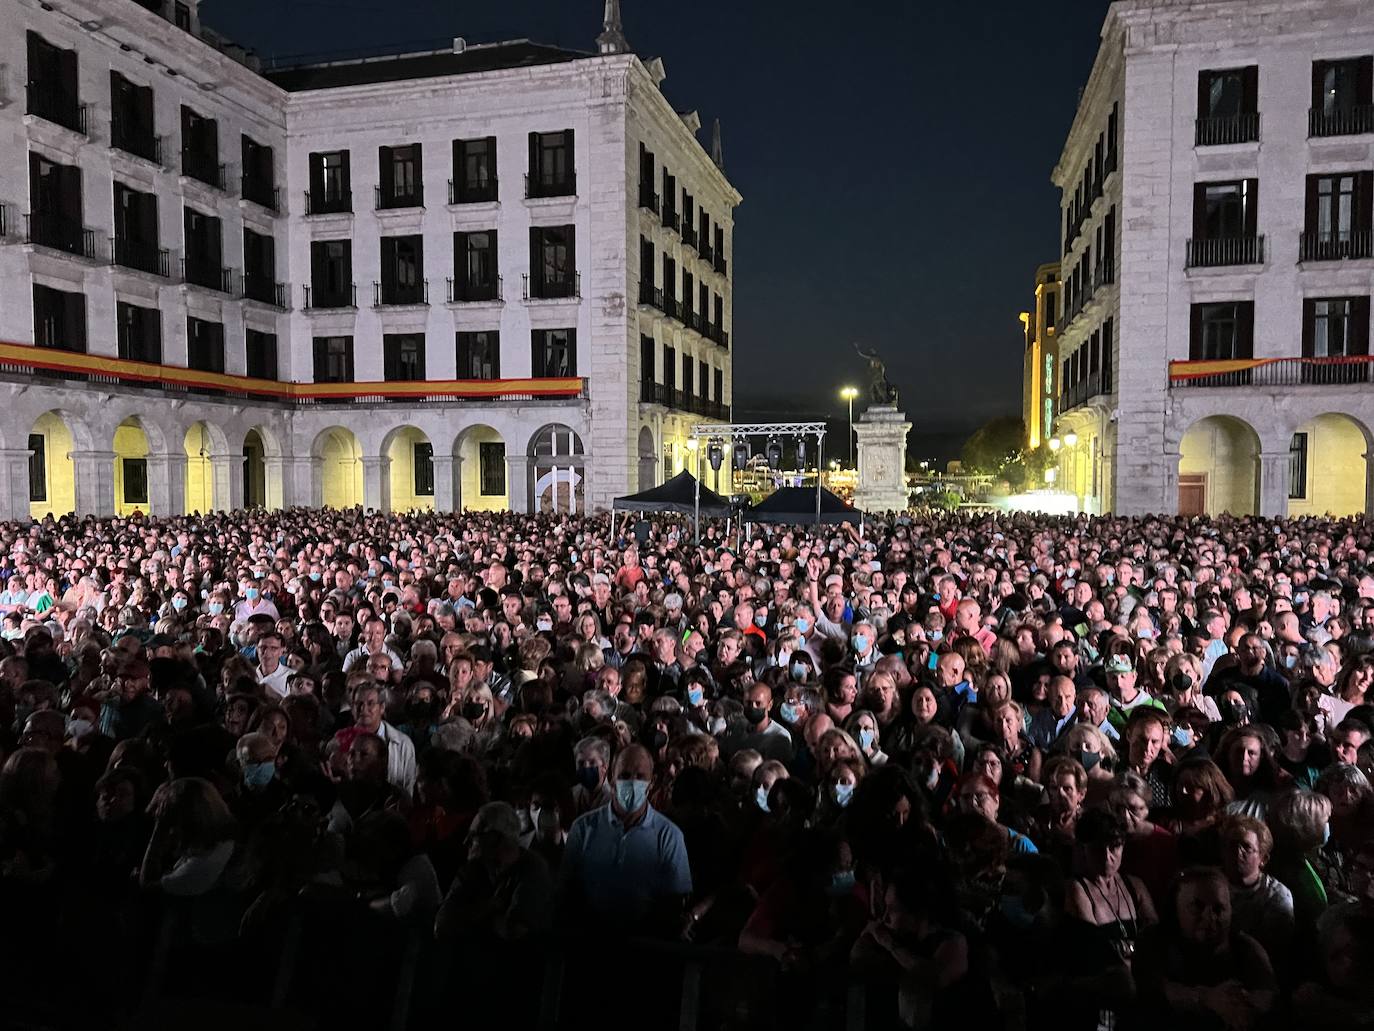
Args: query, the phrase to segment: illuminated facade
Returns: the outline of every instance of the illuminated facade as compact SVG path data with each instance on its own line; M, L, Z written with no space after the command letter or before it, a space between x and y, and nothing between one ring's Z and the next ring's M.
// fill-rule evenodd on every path
M1058 402L1058 352L1056 330L1059 307L1059 263L1047 263L1037 268L1032 309L1020 315L1024 331L1023 376L1023 423L1026 429L1029 447L1038 448L1053 431Z
M699 118L675 111L662 94L663 64L630 54L614 18L591 53L513 42L269 68L201 26L195 0L14 0L0 66L22 72L24 85L0 109L11 160L0 162L0 395L9 416L0 430L0 519L68 512L176 514L257 505L362 505L376 509L603 510L615 496L660 482L688 425L729 417L731 382L733 211L740 198L699 136Z

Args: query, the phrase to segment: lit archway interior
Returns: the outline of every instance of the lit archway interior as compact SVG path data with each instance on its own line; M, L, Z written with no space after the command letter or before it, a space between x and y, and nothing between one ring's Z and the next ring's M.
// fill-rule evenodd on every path
M74 448L73 436L62 416L56 412L46 412L37 419L30 431L27 443L30 452L28 485L31 517L40 519L48 515L60 516L76 511L74 464L70 456Z
M402 427L389 435L389 442L383 447L383 455L389 459L388 473L390 484L390 504L392 511L431 510L435 509L434 450L428 436L413 427Z
M1368 445L1364 429L1350 417L1334 413L1322 415L1297 428L1290 445L1290 462L1288 510L1290 515L1326 514L1341 516L1363 513L1366 509L1367 487L1366 453Z
M474 511L501 511L509 508L509 492L507 478L506 445L502 436L490 426L476 424L466 429L460 436L455 452L460 460L461 474L461 508Z
M243 463L243 495L245 507L251 508L264 507L268 505L265 459L266 451L262 437L257 429L250 429L245 436L242 449Z
M115 511L117 515L126 516L136 512L150 514L148 463L147 459L149 448L147 436L137 419L131 417L120 424L113 435Z
M1257 509L1260 447L1258 436L1246 422L1229 416L1213 416L1201 420L1188 429L1180 444L1179 485L1179 511L1187 515L1200 511L1207 514L1253 515Z
M584 451L581 439L570 427L560 424L550 424L542 429L532 438L530 449L531 502L533 512L583 514L585 502Z
M638 438L638 457L639 491L650 490L657 485L658 474L657 450L652 430L646 426L641 428Z
M340 428L334 428L323 432L317 442L316 454L321 458L321 502L325 507L348 508L359 506L363 503L362 451L356 436L350 431Z
M197 422L188 429L183 442L187 459L185 477L185 491L184 508L187 513L207 513L216 510L213 467L211 459L213 445L209 429L204 422Z

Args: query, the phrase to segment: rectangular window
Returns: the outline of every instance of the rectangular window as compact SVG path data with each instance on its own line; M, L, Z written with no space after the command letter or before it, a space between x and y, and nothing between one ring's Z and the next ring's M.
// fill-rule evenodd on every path
M160 364L162 359L160 310L153 308L147 308L120 301L117 305L117 344L119 358L127 360Z
M576 193L576 186L574 162L574 131L569 129L564 131L543 133L534 132L529 135L530 158L526 197L548 197L572 195Z
M1255 114L1257 110L1257 88L1258 66L1217 70L1204 70L1199 73L1198 104L1197 116L1199 120L1217 122ZM1225 141L1219 140L1215 142L1240 142L1239 140Z
M506 495L506 465L505 444L501 442L479 442L479 474L481 495L490 497Z
M30 151L29 160L30 184L30 212L28 230L29 242L89 257L94 257L94 244L91 233L83 226L82 176L80 168L73 165L60 165Z
M181 113L182 174L220 189L224 189L222 167L219 163L218 134L218 125L216 120L201 115L188 106L182 105Z
M532 330L532 375L537 378L573 377L577 375L576 350L576 329Z
M272 147L260 144L247 135L241 135L242 194L244 198L275 212L278 207L275 186L274 152Z
M1307 298L1303 304L1303 330L1302 351L1304 358L1334 360L1305 362L1301 366L1302 382L1321 384L1366 383L1369 379L1369 365L1363 361L1344 361L1340 359L1363 358L1369 354L1370 300L1368 296L1337 298Z
M86 353L86 299L83 293L62 291L35 284L33 290L35 346L77 353Z
M1313 128L1326 131L1316 131L1313 135L1334 135L1370 131L1357 124L1342 124L1343 120L1348 120L1360 110L1374 104L1374 57L1364 57L1313 62L1312 77L1312 109L1315 116Z
M1232 302L1193 304L1191 309L1190 360L1222 360L1250 358L1253 354L1253 301L1238 301Z
M30 502L45 502L47 498L46 442L43 434L28 434L29 460L28 464L29 496Z
M205 214L187 206L184 210L184 243L185 247L184 276L187 282L217 291L225 290L226 286L222 258L222 224L218 217Z
M677 298L677 265L675 259L665 253L662 258L663 278L663 289L665 301L665 308L670 315L676 314L675 310Z
M530 296L536 298L567 298L577 296L575 257L575 227L570 225L551 227L532 227L530 231L531 241L531 285Z
M454 186L451 201L458 204L496 201L497 197L497 157L495 137L453 141Z
M248 298L272 305L283 305L286 298L278 296L275 278L275 239L270 235L260 234L246 227L243 232L243 252L244 258L243 281L243 294Z
M417 235L400 237L382 237L381 242L381 271L380 300L382 304L420 304L425 302L423 282L423 237Z
M158 207L156 194L139 192L117 181L113 186L114 209L114 260L116 264L157 275L166 276L169 272L166 257L159 246Z
M682 354L682 388L686 399L689 405L694 393L694 361L690 354Z
M188 368L195 370L222 374L225 370L224 339L224 329L222 324L189 317L187 321L188 347Z
M454 301L478 301L499 299L497 263L497 230L485 230L473 232L458 232L454 234L454 265L456 276Z
M388 381L405 381L416 382L425 380L424 334L383 334L384 354L384 379Z
M311 279L312 295L307 307L348 307L353 305L351 255L351 240L327 240L311 242Z
M353 382L353 338L349 336L331 336L329 337L314 337L313 344L314 381L318 383L346 383Z
M1288 496L1290 500L1305 499L1307 494L1308 433L1294 433L1290 443L1290 452Z
M1255 235L1257 224L1257 202L1258 180L1240 180L1227 182L1200 183L1195 186L1195 232L1200 229L1199 238L1209 240L1232 239Z
M380 209L387 209L423 206L422 144L412 144L404 146L379 148L379 186L376 206Z
M677 355L676 348L665 345L663 366L664 372L664 385L670 395L677 389Z
M416 441L413 446L413 491L416 496L431 497L435 494L434 481L434 454L432 444L426 441Z
M192 27L190 7L186 4L181 2L176 2L174 6L174 22L176 27L184 31L190 32Z
M641 374L640 378L642 384L652 384L656 382L656 355L657 347L655 339L649 335L641 334Z
M151 87L141 86L111 71L111 146L149 161L160 162L161 156L155 131L153 91Z
M716 369L713 376L714 382L714 399L717 404L724 405L725 401L723 389L723 370Z
M707 362L703 361L698 361L698 386L699 392L702 398L708 400L711 398L710 390L711 390L710 370ZM715 400L719 401L718 395Z
M307 214L321 214L352 211L349 151L340 151L311 153L309 157L309 189Z
M81 133L86 131L84 110L79 100L77 53L73 50L64 50L52 44L31 30L27 35L27 113Z
M278 379L277 343L277 334L250 329L245 330L246 376L253 378L272 380Z
M123 485L122 500L123 504L135 504L146 505L148 501L147 459L143 458L126 458L120 459Z
M500 362L500 331L459 332L456 335L457 359L456 364L457 379L492 380L501 379Z

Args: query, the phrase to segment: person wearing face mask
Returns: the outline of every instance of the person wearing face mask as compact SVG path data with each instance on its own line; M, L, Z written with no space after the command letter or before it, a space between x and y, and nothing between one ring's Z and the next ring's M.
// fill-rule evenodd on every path
M611 772L612 798L609 804L578 817L568 833L560 873L561 901L567 917L579 925L641 930L658 928L672 934L679 932L684 901L692 893L692 881L682 834L674 823L651 806L647 797L654 772L654 763L646 748L631 744L617 755Z
M865 763L860 759L840 758L831 764L818 798L818 805L814 825L834 829L840 827L866 771Z
M857 743L869 767L874 768L884 765L890 757L881 747L880 732L877 719L869 710L854 710L844 724L844 728Z
M728 751L732 752L744 748L756 750L766 759L774 759L787 764L793 758L794 746L792 735L784 725L772 719L773 692L766 682L755 682L748 687L744 700L744 718L747 730Z
M239 782L227 799L231 811L245 829L252 830L279 810L288 799L289 792L278 774L277 747L265 733L251 732L240 737L235 748L235 753L241 774Z
M240 596L243 600L235 605L233 614L236 622L245 622L252 617L266 615L275 623L281 616L272 600L264 596L261 581L245 577L240 584Z

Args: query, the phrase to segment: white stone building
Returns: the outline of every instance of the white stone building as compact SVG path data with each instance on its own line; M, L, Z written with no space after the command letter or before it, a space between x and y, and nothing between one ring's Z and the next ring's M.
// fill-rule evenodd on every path
M557 49L525 41L271 68L201 27L195 0L14 0L0 59L0 333L0 519L68 512L175 514L256 504L595 511L617 495L651 486L689 462L688 426L730 413L733 211L741 199L720 168L718 135L707 153L696 113L676 113L660 91L664 66L629 53L613 1L594 54Z
M1054 432L1059 443L1059 480L1090 511L1296 514L1370 511L1374 383L1369 352L1374 182L1374 0L1121 0L1110 7L1094 66L1053 178L1062 193L1064 313L1059 335L1062 401Z

